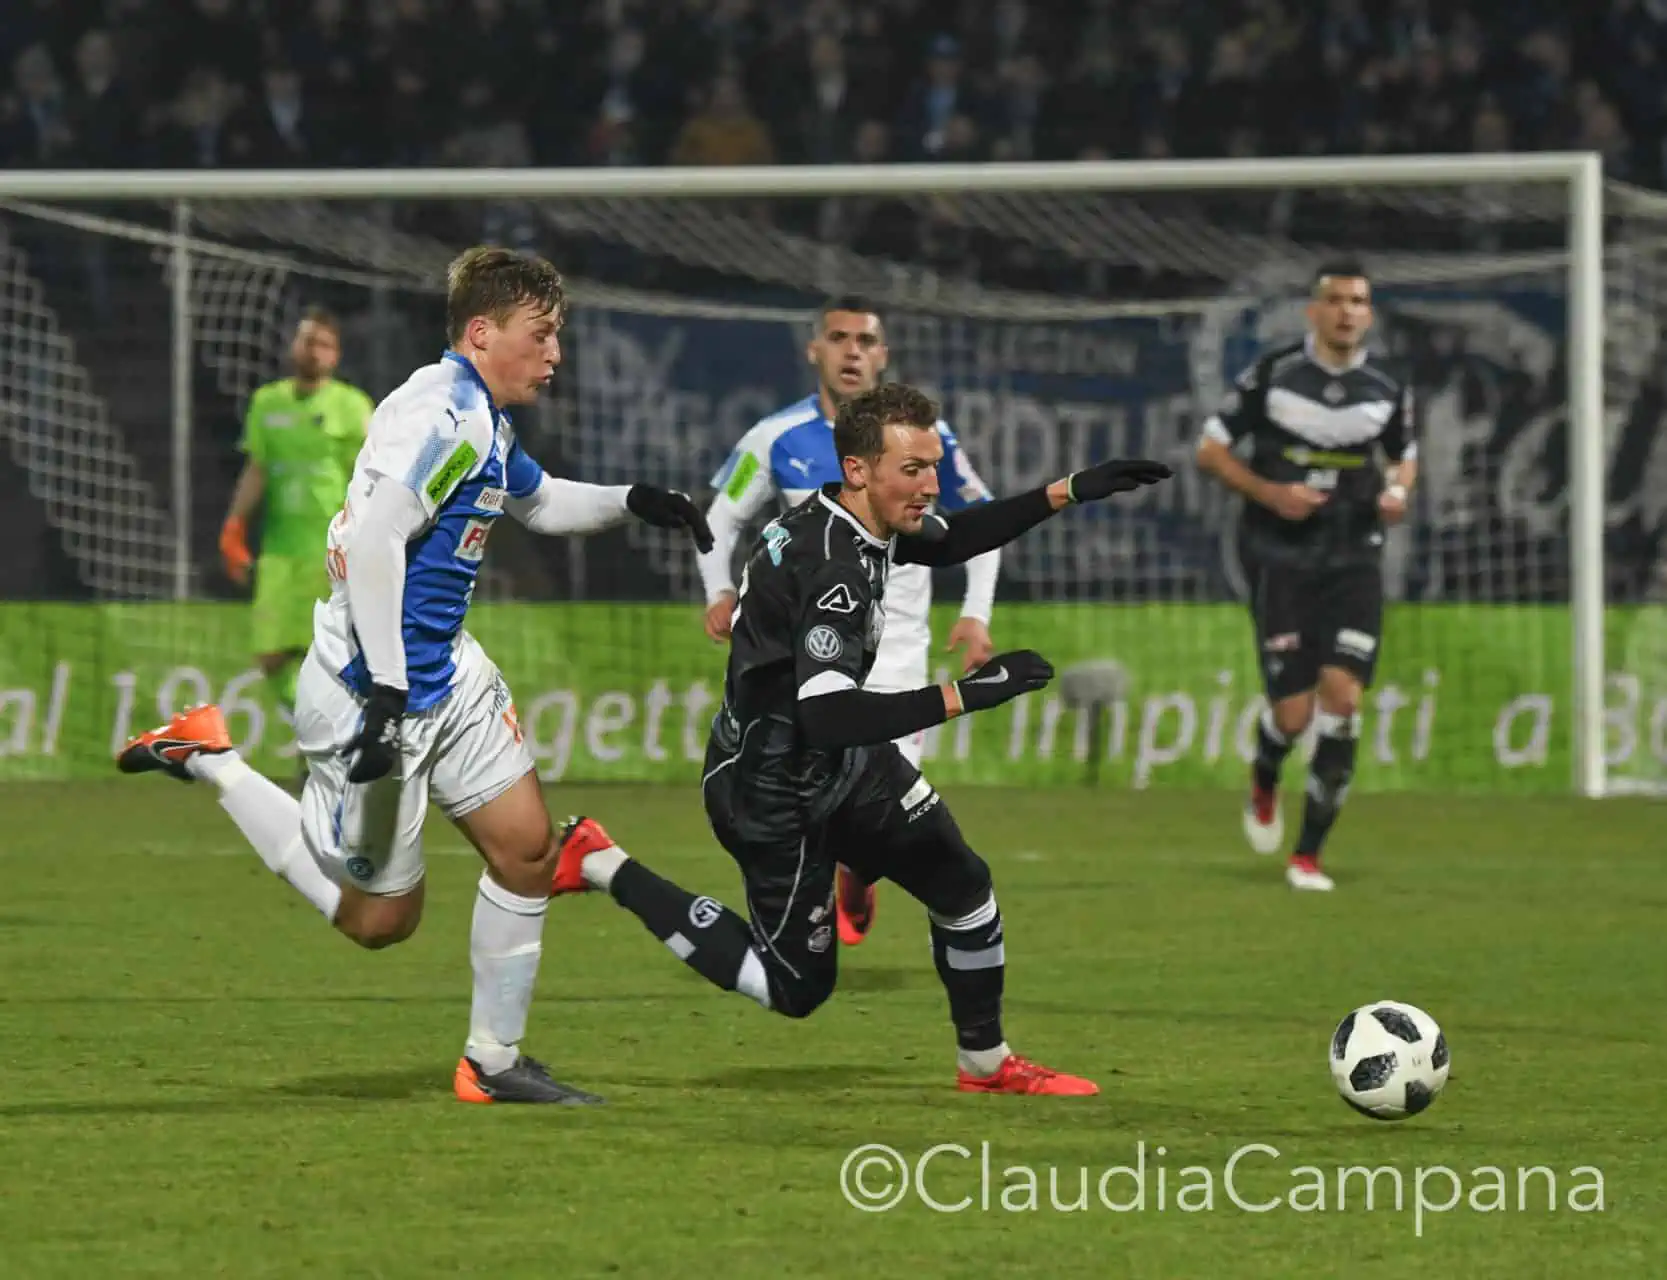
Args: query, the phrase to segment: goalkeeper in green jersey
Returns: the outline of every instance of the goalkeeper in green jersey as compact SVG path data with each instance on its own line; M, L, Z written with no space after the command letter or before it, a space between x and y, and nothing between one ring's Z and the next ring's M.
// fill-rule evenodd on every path
M292 375L259 387L250 398L240 447L247 457L220 535L220 550L228 577L243 586L254 568L253 647L257 664L272 685L281 705L292 715L298 664L311 643L313 604L329 591L324 552L328 525L341 506L374 404L366 393L333 377L341 357L340 326L334 315L313 307L300 320L290 350ZM248 546L248 524L264 496L259 561L254 563Z

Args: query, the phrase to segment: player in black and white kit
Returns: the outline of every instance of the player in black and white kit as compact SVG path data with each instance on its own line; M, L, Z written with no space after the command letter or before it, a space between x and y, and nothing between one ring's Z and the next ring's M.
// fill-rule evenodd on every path
M1244 828L1253 850L1268 855L1282 848L1284 832L1277 791L1281 766L1295 741L1313 721L1317 730L1302 827L1285 873L1292 888L1330 891L1334 882L1320 867L1321 848L1347 794L1355 763L1362 693L1371 684L1379 650L1383 609L1381 561L1386 528L1403 520L1417 473L1415 430L1411 389L1362 347L1372 320L1371 285L1358 262L1324 265L1316 274L1308 307L1309 332L1301 342L1266 353L1241 375L1218 412L1207 421L1196 457L1200 468L1247 498L1239 535L1268 707L1262 717ZM1234 445L1249 440L1249 465L1233 456Z
M804 1018L823 1003L834 989L839 948L834 944L836 864L848 865L870 882L887 877L927 907L933 953L957 1036L957 1088L977 1092L1084 1095L1099 1091L1089 1080L1051 1070L1010 1052L1002 1026L1004 932L988 866L967 844L940 796L894 744L897 738L1046 686L1054 671L1040 655L1025 650L996 656L955 682L896 692L863 689L884 629L886 582L892 564L955 565L1004 544L1073 502L1097 500L1169 477L1162 463L1109 460L1029 492L943 517L927 514L938 491L936 465L945 452L935 403L911 387L893 383L855 397L840 406L833 431L844 477L766 525L742 575L722 705L713 721L702 787L713 832L741 868L748 916L669 883L623 852L593 819L573 819L565 830L555 893L605 889L694 971L787 1017Z

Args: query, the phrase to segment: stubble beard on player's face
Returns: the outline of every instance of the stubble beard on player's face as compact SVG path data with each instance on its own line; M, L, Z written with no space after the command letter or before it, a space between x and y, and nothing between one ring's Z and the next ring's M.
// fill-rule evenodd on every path
M923 491L915 479L911 478L895 489L895 495L888 493L885 523L888 527L888 533L912 534L919 533L926 511L930 509L931 496ZM910 509L917 506L921 507L918 511Z

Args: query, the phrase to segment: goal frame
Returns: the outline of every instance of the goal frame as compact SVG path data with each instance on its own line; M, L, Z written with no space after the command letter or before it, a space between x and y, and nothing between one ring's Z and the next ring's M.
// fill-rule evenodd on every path
M1134 161L570 169L461 169L177 171L137 170L0 172L0 199L95 201L139 199L172 201L172 382L174 390L172 506L177 544L176 580L188 581L192 348L190 313L192 200L469 200L492 199L768 197L1042 191L1129 192L1370 186L1467 186L1561 182L1567 195L1570 521L1574 789L1588 798L1608 793L1604 749L1604 401L1603 397L1604 185L1601 157L1592 151L1510 154Z

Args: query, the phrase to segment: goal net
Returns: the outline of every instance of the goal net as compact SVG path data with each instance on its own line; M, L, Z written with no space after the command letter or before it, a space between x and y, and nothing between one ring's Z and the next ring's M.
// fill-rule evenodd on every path
M1178 467L1172 483L1051 521L1005 551L993 631L999 645L1040 648L1066 674L1050 692L934 733L928 766L939 781L1241 786L1261 691L1235 537L1237 503L1190 466L1201 423L1257 349L1301 335L1308 273L1328 254L1360 254L1373 272L1378 312L1373 345L1407 369L1419 399L1421 480L1412 517L1385 546L1390 606L1376 685L1363 708L1363 786L1567 792L1577 769L1576 526L1571 522L1569 197L1565 182L1292 187L1263 189L860 191L833 196L517 195L474 200L305 198L45 199L0 193L0 421L13 465L7 485L13 542L0 669L0 776L58 776L102 767L121 732L202 697L224 700L244 747L269 766L294 750L282 716L252 664L247 599L220 572L215 539L238 471L240 419L253 388L284 373L288 341L302 308L323 303L343 318L343 377L379 397L441 351L443 267L462 246L488 240L543 251L567 274L575 298L556 390L516 420L527 447L551 472L606 483L652 480L706 497L730 447L754 421L815 389L803 351L822 295L861 292L884 308L894 376L928 388L991 489L1013 494L1106 455L1160 456ZM722 685L724 654L702 636L700 583L686 542L636 525L587 540L538 540L500 520L469 624L506 672L545 778L688 781ZM1659 335L1667 308L1667 214L1646 195L1612 187L1604 262L1603 437L1603 741L1609 790L1651 789L1667 777L1667 473ZM943 642L960 600L960 575L940 573L933 666L952 673Z

